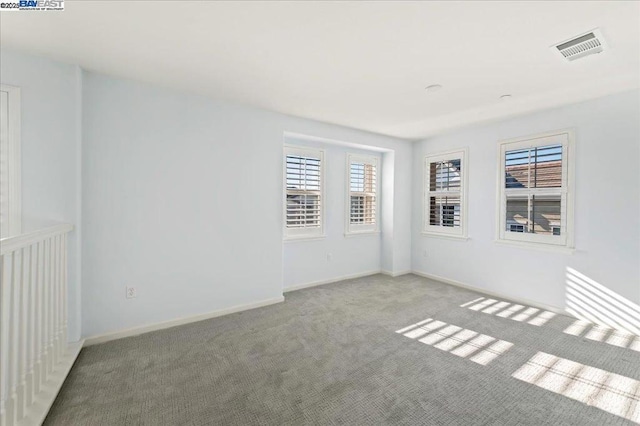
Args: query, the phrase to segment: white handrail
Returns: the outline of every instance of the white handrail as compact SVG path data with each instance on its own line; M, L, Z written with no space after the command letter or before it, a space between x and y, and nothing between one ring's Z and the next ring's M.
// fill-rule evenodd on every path
M61 371L68 347L67 338L67 235L74 227L69 224L62 224L33 232L6 238L0 241L0 426L9 426L40 423L44 417L37 401L56 379L57 372Z
M14 236L7 237L0 240L0 255L12 252L20 248L25 247L48 238L67 233L73 230L73 225L64 223L56 225L39 230Z

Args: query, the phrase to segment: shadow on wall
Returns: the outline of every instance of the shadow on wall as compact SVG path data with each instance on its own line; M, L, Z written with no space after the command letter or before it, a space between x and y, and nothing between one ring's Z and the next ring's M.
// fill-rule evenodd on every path
M622 330L637 336L640 336L640 306L614 292L583 274L572 268L566 267L566 297L567 311L576 317L602 326L606 326L616 330Z

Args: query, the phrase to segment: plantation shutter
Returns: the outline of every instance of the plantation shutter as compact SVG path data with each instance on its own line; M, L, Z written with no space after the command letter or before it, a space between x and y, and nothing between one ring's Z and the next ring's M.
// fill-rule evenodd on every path
M21 213L20 134L20 88L0 84L0 238L21 234Z
M350 155L348 157L348 189L349 193L348 208L348 232L364 232L377 230L377 177L378 159L375 157L369 157Z
M462 236L464 232L464 181L463 177L464 151L428 157L425 161L425 208L424 231L432 233L452 234Z
M9 236L9 162L8 160L9 156L8 147L9 143L8 128L9 123L8 114L8 95L5 91L0 91L0 239Z
M320 235L322 231L323 212L322 187L322 152L297 148L287 148L285 153L286 195L285 222L285 234L289 236L307 236Z
M568 176L567 163L569 140L567 133L560 134L501 144L501 163L503 179L501 183L500 210L501 214L500 239L567 245L568 219Z

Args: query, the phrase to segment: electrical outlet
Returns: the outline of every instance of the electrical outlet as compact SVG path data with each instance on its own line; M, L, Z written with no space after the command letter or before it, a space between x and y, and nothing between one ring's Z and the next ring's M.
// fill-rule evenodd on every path
M126 289L126 298L129 299L136 298L137 296L137 291L135 287L131 287L127 286Z
M332 259L332 255L333 257L332 253L328 253L327 256L327 261L331 261Z

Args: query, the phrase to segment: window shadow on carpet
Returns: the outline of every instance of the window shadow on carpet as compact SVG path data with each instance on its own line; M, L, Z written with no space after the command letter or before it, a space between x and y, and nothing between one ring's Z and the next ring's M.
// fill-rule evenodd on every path
M640 422L640 381L636 380L542 352L538 352L524 365L514 373L512 377L605 411L635 422Z
M397 333L425 344L450 353L463 358L466 358L481 365L487 365L495 359L509 350L513 345L513 343L502 340L467 329L429 318L396 331Z
M544 325L557 315L552 312L524 305L488 298L481 297L472 301L466 303L460 306L474 311L509 319L519 322L525 322L531 325L540 326Z

